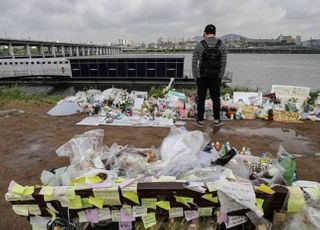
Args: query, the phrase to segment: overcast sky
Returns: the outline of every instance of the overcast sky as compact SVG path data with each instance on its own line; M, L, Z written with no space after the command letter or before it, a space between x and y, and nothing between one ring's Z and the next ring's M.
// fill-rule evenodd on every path
M231 33L239 34L251 38L275 38L280 34L301 35L303 40L314 38L320 38L320 0L314 0L93 0L0 0L0 37L28 38L28 33L33 40L42 39L79 42L85 42L91 40L95 42L117 42L119 37L126 37L138 42L143 41L148 42L155 41L162 35L169 37L193 37L201 34L205 25L209 23L215 24L217 28L217 35L220 36Z

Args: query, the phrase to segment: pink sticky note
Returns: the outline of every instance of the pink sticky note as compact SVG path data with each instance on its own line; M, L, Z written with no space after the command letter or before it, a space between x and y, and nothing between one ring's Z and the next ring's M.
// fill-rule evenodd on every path
M121 214L120 218L121 222L130 222L135 221L134 217L133 217L132 213L129 213L123 210L121 210Z
M90 183L89 188L95 189L93 188L105 188L112 187L113 183L111 182L106 181L99 183L95 184L91 184Z
M98 210L96 209L87 209L89 210L85 210L86 216L88 220L92 223L99 223Z
M119 230L131 230L132 228L132 222L119 222Z

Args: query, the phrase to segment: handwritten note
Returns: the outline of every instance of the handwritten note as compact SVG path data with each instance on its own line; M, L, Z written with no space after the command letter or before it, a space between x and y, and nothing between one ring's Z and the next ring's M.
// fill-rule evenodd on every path
M188 221L199 218L199 214L198 211L192 210L186 210L188 211L184 211L185 217L187 221Z
M143 198L141 199L142 205L142 207L147 208L154 209L155 211L156 207L157 199L155 198Z
M82 203L81 196L76 196L69 199L69 201L68 208L71 209L81 209L82 207Z
M144 228L149 228L155 225L156 225L156 220L155 213L148 213L148 214L142 217L143 225L144 223Z
M181 203L188 207L189 208L190 208L190 204L192 204L196 206L195 202L194 204L194 199L189 197L175 196L176 200L176 202Z
M121 220L121 214L120 210L112 210L111 212L111 216L112 222L120 222Z
M89 222L94 223L99 223L98 210L96 209L87 209L86 211L85 209L86 216L89 221Z
M200 207L199 206L198 211L200 217L203 216L212 216L212 214L213 208L211 207Z
M87 218L85 211L81 211L77 213L79 218L79 223L82 223L89 222L89 220Z
M114 186L110 188L101 188L93 189L94 196L97 198L103 199L104 200L106 205L114 206L117 205L121 205L120 197L119 195L118 186Z
M221 212L227 214L227 213L236 211L246 209L246 207L240 204L228 196L223 193L219 191L218 192L218 196L220 201L221 207Z
M147 208L139 206L134 206L132 207L133 213L133 217L141 217L147 214Z
M215 186L216 186L218 190L222 192L240 204L252 210L253 211L257 211L257 209L255 205L255 197L256 199L255 193L251 184L247 183L231 182L224 179L215 182ZM219 199L221 203L220 195Z
M184 213L183 215L183 208L181 207L177 207L179 208L171 208L169 211L169 218L174 218L183 217Z
M135 221L135 218L133 217L132 210L131 206L125 205L124 204L120 211L120 221L123 222L130 222Z
M228 216L228 221L226 223L226 228L228 229L239 225L247 222L248 220L249 219L245 216Z
M98 209L98 217L99 221L102 221L111 219L111 213L109 208L105 208L101 209Z

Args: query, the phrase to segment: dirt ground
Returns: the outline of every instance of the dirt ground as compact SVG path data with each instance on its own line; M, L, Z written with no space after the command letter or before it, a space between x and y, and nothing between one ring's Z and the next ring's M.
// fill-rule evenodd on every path
M27 220L14 214L9 203L3 199L10 181L14 180L23 185L34 185L40 183L40 176L43 169L50 169L65 166L70 162L68 158L60 158L55 154L55 150L75 135L96 127L75 126L77 122L84 118L83 114L66 117L50 117L45 113L54 105L44 104L11 103L0 107L0 110L13 109L23 109L25 114L15 115L8 118L0 117L0 204L2 216L0 220L0 229L30 229ZM255 155L265 152L275 155L280 144L284 146L288 152L295 154L297 163L297 179L320 181L320 154L314 154L320 152L320 123L311 122L297 123L281 123L256 120L245 120L243 121L228 121L223 127L212 129L208 122L202 130L209 133L212 141L224 142L229 141L231 145L239 149L244 145L251 147L251 151ZM115 142L124 145L128 144L138 147L144 147L159 146L170 130L163 128L153 128L103 127L105 131L105 144L110 145ZM188 130L195 130L189 121L186 126Z

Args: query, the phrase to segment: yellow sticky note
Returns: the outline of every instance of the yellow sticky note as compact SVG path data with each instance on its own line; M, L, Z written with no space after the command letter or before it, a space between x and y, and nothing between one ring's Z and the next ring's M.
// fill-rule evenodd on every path
M76 196L72 198L69 198L68 208L71 209L81 209L82 207L82 205L81 196Z
M122 183L126 180L124 178L120 177L119 177L114 181L117 183Z
M45 209L50 213L50 214L52 218L51 217L52 221L56 219L56 213L50 209L48 208Z
M259 210L263 212L263 207L264 199L258 198L256 198L256 206L257 206Z
M287 187L289 191L288 207L287 211L290 213L295 213L300 211L300 210L303 206L305 202L304 196L303 192L300 187Z
M41 195L45 195L49 196L53 195L53 191L54 187L46 186L42 187L42 188L39 193Z
M25 191L25 187L20 185L21 184L15 183L11 190L11 192L16 194L23 195L24 191Z
M193 202L193 198L187 197L176 196L175 199L176 197L176 202L181 203L188 207L189 209L190 207L189 203L190 204L192 204L196 206L197 205Z
M121 205L120 197L118 189L118 186L114 186L110 188L101 188L93 189L94 196L97 198L103 199L104 200L106 205L114 206L117 205Z
M89 183L99 183L103 181L99 176L91 176L87 178Z
M199 216L211 216L212 214L213 208L211 207L199 207L198 210Z
M140 204L138 196L136 192L130 191L122 191L122 193L123 197L124 197L136 203L136 204Z
M76 178L70 181L70 185L80 184L84 184L86 182L86 178L84 177L78 177L80 178Z
M155 198L143 198L141 199L142 207L147 208L154 209L155 211L156 207L157 199Z
M89 203L89 198L81 198L82 203L82 207L85 208L90 208L94 206Z
M100 198L93 197L89 197L89 204L91 204L101 209L102 209L104 204L104 200Z
M267 194L270 194L271 195L275 193L275 191L268 186L264 184L259 185L261 186L256 187L257 190L263 192Z
M158 201L156 204L157 206L168 211L171 209L170 204L170 202L168 201Z
M25 196L28 195L32 195L34 192L34 186L25 186L25 188L23 192L24 197Z
M141 217L144 225L144 229L145 227L146 229L151 227L155 225L156 225L156 220L155 213L149 213L146 215Z
M218 203L218 198L217 197L213 197L213 195L211 194L204 194L202 197L202 198L210 201L214 203Z
M57 199L54 197L54 196L44 195L44 201L47 202L52 201Z
M26 206L24 205L12 205L12 208L14 212L18 215L24 216L28 216L28 210Z

